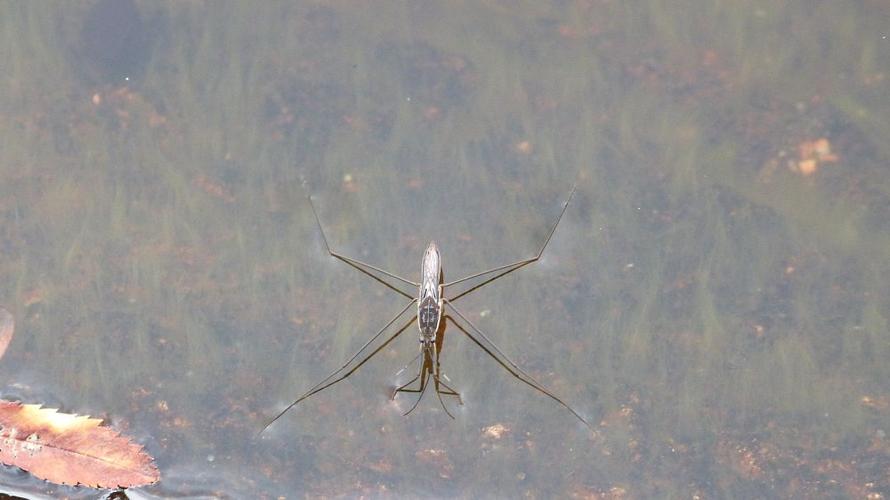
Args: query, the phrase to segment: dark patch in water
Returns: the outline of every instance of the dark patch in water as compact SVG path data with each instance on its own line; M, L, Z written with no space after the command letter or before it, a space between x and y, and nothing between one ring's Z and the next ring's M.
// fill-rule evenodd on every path
M149 27L143 18L133 0L100 0L87 11L80 37L80 58L89 72L86 79L106 83L118 83L140 77L144 72L151 53L151 39Z

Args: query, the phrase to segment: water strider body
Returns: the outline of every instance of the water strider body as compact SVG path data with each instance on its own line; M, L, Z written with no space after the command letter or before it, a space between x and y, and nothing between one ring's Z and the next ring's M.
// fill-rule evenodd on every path
M444 282L441 255L436 242L430 242L423 255L421 270L421 282L417 283L369 264L350 258L331 250L311 197L309 201L328 253L376 280L392 290L410 300L399 313L365 343L352 357L281 411L264 426L260 434L293 407L313 395L347 378L408 328L416 317L419 331L420 352L416 358L422 358L418 375L392 392L393 399L400 392L420 393L418 399L406 414L410 413L419 403L432 377L436 394L447 415L454 419L442 399L442 395L453 396L462 404L461 395L444 382L439 359L446 322L451 322L472 341L517 379L557 402L569 411L589 428L589 423L576 411L523 370L500 350L494 342L454 306L454 302L479 288L540 259L549 243L575 192L575 186L563 205L562 210L539 251L535 256L483 271L448 283ZM393 334L371 350L369 348L380 338L383 333L398 321L416 302L417 312ZM492 276L450 298L445 298L445 292L449 287L485 276ZM417 296L413 296L383 277L393 279L401 285L408 285L417 291ZM419 387L415 389L407 387L419 380ZM445 314L446 307L457 316ZM362 357L366 349L371 351Z
M421 333L421 342L425 344L433 343L442 317L443 308L442 299L442 269L440 252L435 242L430 242L424 254L422 261L422 281L419 288L418 307L418 327Z

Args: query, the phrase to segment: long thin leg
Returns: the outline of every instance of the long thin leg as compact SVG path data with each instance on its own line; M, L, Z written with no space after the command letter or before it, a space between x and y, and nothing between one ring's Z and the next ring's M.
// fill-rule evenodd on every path
M351 369L349 370L343 375L308 392L292 404L295 404L311 396L326 389L347 378L396 338L407 329L416 318L416 314L403 326L377 348L364 358Z
M573 185L572 189L564 205L560 214L539 251L535 256L514 262L510 264L500 266L484 271L444 284L442 288L447 288L453 285L499 271L507 271L493 279L486 282L487 283L521 268L540 259L550 241L574 194L577 186ZM473 289L479 288L475 286Z
M370 359L407 329L416 318L416 315L412 315L411 319L406 323L384 342L372 352L363 358L351 369L341 376L333 380L329 380L343 370L353 361L377 338L403 314L413 303L413 301L379 331L355 354L342 366L330 374L328 376L290 404L283 410L265 424L258 434L261 434L270 426L292 408L302 401L319 392L347 378Z
M447 390L442 391L437 389L437 393L438 392L445 395L455 396L457 399L459 404L463 405L462 399L460 393L459 393L444 382L443 383L442 378L439 374L435 374L435 378L436 382Z
M427 350L422 347L419 355L423 354L423 360L421 363L420 369L417 376L393 390L392 397L393 401L399 392L420 393L423 391L425 381L425 375L430 369L429 355ZM406 388L419 379L421 380L419 389L412 389Z
M414 411L419 404L422 399L428 385L428 380L430 371L429 371L425 370L421 372L420 389L418 390L413 390L403 389L403 392L419 392L420 394L412 407L408 411L403 414L403 416L407 416L409 414ZM424 368L428 367L425 363Z
M455 301L492 282L505 275L510 273L519 268L520 267L516 267L511 269L505 270L500 273L477 284L449 298L451 301ZM522 264L522 266L527 265L527 264Z
M443 394L456 396L458 398L459 404L463 404L459 393L444 382L440 381L443 376L447 379L447 376L442 374L440 366L440 362L438 349L438 345L434 343L435 365L435 372L434 370L435 377L439 384L447 389L447 391L441 391Z
M332 256L346 263L364 273L376 279L388 287L409 298L413 297L374 275L368 269L375 271L414 287L419 287L418 283L412 281L389 272L380 268L346 256L332 250L328 242L319 217L312 201L312 197L308 196L311 207L323 239L327 252Z
M588 422L575 410L561 399L552 393L544 386L523 370L499 349L495 343L490 340L487 336L456 308L448 301L444 302L475 332L492 348L487 347L478 339L464 328L457 322L452 320L456 326L484 351L515 377L527 385L533 388L557 402L568 410L589 428L593 429Z
M405 414L412 412L419 403L428 385L429 377L432 375L435 393L446 414L453 419L456 417L449 411L442 398L442 394L449 395L457 397L459 404L463 404L460 394L441 380L437 347L434 343L433 346L422 348L421 353L424 357L420 372L411 380L395 389L392 394L392 400L400 392L420 393L420 396L413 406ZM409 389L408 387L419 379L421 380L419 389ZM440 386L446 389L441 391Z
M447 389L443 391L438 391L442 394L447 395L454 396L458 398L458 403L462 406L462 399L460 393L456 392L456 390L452 388L445 383L441 381L441 377L436 376L438 381L439 379L439 384Z
M408 369L408 367L412 364L419 358L422 353L423 352L419 352L416 356L403 367L399 370L396 372L395 376L398 376L403 372Z
M419 390L407 389L405 388L412 384L419 379L423 372L421 371L412 379L406 383L398 387L394 390L390 399L394 400L396 396L399 392L420 392Z
M361 348L357 351L341 366L323 379L307 391L307 394L313 391L324 384L340 372L348 367L354 360L360 356L363 351L394 323L415 303L417 299L412 299L404 308L376 333L366 341Z
M438 376L434 374L433 377L434 377L435 391L440 404L445 412L450 418L455 419L455 418L448 409L444 402L442 398L442 392L439 388L440 383L444 386L445 384L441 382ZM450 395L450 392L445 394Z
M457 397L458 401L462 403L461 399L458 393L451 388L440 379L440 364L438 356L438 349L435 343L432 347L433 352L434 362L432 375L434 380L435 390L438 399L443 409L448 416L453 419L455 418L447 408L442 398L443 391L441 391L440 386L445 387L449 391L444 393L447 395L453 395Z
M543 384L536 381L531 375L526 372L514 362L483 332L477 327L452 304L450 299L444 299L444 303L450 307L454 312L485 340L496 353L504 359L505 359L508 364L518 372L526 377L531 381L538 385L539 388L544 388ZM460 328L459 324L456 322L454 323Z

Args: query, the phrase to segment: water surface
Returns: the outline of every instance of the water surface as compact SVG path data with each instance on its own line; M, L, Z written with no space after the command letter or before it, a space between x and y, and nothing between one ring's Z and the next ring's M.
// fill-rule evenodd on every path
M523 497L635 498L886 497L890 494L890 371L889 366L890 198L887 7L878 2L508 2L467 3L296 2L289 6L235 2L6 4L0 60L6 76L0 89L0 300L15 316L18 332L0 366L3 396L104 418L145 445L161 469L162 481L132 496ZM388 399L398 370L417 353L416 331L411 329L345 382L301 404L257 440L262 423L342 362L403 306L401 298L327 255L305 196L313 194L332 246L345 253L418 281L421 253L430 239L439 242L449 280L535 253L575 181L579 188L543 260L460 300L462 310L525 369L573 405L593 424L588 430L561 407L518 382L452 328L446 335L442 367L465 400L450 420L430 393L409 417L410 398ZM53 486L4 467L0 489L33 495L102 496L102 492ZM137 43L119 34L138 30Z

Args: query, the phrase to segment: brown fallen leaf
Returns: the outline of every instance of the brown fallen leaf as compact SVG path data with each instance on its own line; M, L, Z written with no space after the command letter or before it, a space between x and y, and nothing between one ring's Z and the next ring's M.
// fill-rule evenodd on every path
M2 358L12 338L14 331L14 317L5 309L0 306L0 358Z
M159 481L159 473L151 457L137 444L107 426L100 426L101 420L83 416L61 413L54 409L43 408L39 405L0 400L0 459L3 463L21 468L40 478L56 483L70 485L84 485L99 488L131 487L151 484Z

